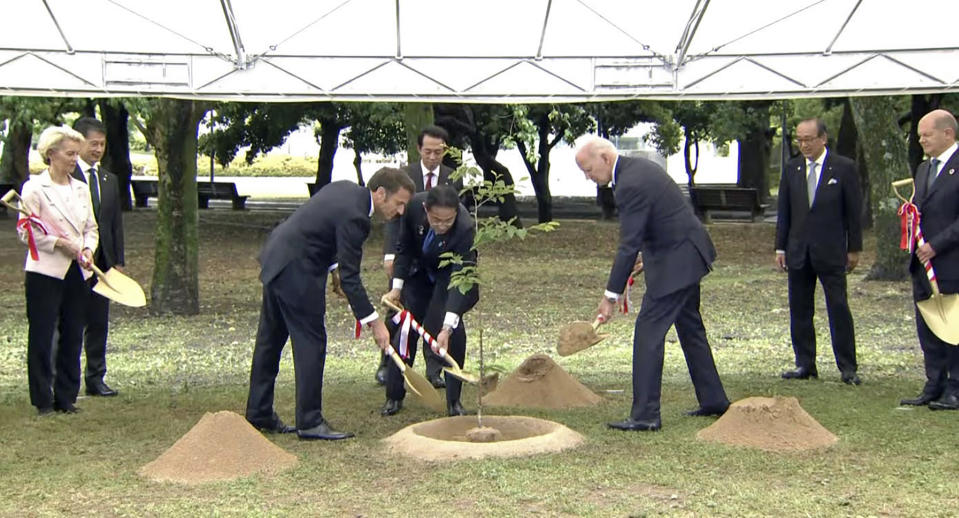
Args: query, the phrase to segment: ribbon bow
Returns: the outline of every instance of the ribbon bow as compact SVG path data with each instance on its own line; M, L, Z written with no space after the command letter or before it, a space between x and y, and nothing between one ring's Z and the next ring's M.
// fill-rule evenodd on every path
M17 228L24 230L27 234L28 246L31 259L35 261L39 259L37 247L33 231L33 225L35 225L45 234L49 235L50 231L49 230L40 218L33 214L28 215L30 216L22 216L17 224Z
M917 206L911 202L907 201L900 206L898 212L901 222L901 234L900 249L909 251L910 253L914 252L916 244L921 234L920 227L920 213Z

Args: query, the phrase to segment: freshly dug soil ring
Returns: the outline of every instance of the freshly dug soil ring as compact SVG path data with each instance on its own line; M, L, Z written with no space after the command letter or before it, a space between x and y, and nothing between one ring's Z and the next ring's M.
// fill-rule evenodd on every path
M827 447L837 442L838 438L802 409L796 397L751 397L733 403L724 415L710 426L699 431L697 435L699 439L777 452L802 451Z
M142 467L139 474L156 482L172 482L190 484L232 480L258 473L274 474L296 465L297 457L285 451L271 442L247 422L245 418L233 412L223 411L214 414L206 413L195 426L155 460Z
M592 406L600 402L602 398L591 391L554 362L547 354L535 354L527 359L499 385L497 390L483 397L483 405L552 409L562 409Z
M471 442L478 442L485 443L499 441L503 434L497 429L486 426L472 428L467 431L465 435L467 440Z
M543 453L556 452L575 447L583 443L583 436L559 423L525 416L483 416L484 427L494 428L502 434L494 442L470 442L466 434L477 427L477 418L473 416L458 416L433 420L408 426L384 440L390 452L409 456L428 461L445 461L463 459L478 459L492 457L505 457L528 456Z

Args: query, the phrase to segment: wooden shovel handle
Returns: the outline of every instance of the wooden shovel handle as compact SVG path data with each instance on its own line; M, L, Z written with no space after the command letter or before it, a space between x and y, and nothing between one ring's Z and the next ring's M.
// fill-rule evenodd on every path
M404 309L394 303L384 295L381 298L381 303L386 306L398 312L402 312Z
M597 330L600 325L604 323L605 319L601 316L597 315L596 319L591 324L594 331Z

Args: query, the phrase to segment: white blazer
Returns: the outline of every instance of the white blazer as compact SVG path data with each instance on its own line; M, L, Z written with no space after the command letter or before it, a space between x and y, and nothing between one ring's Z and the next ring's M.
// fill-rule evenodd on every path
M48 170L44 170L41 174L33 176L23 184L21 196L23 208L43 221L51 233L45 234L37 225L33 225L33 233L38 251L38 260L32 260L28 249L24 270L62 279L66 276L72 261L77 259L54 246L58 238L63 237L77 243L81 249L87 248L95 252L98 242L98 227L93 212L89 189L85 183L68 176L73 195L69 197L63 197L52 180ZM21 242L28 243L28 233L18 225L18 231ZM89 278L93 272L80 268L85 280ZM25 216L21 214L19 220L25 220Z

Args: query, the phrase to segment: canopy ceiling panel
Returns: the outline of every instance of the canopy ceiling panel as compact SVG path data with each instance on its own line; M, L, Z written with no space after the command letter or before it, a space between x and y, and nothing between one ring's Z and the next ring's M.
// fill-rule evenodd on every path
M259 100L390 100L466 102L554 102L642 98L705 99L832 96L959 90L959 32L929 29L931 20L959 20L959 0L797 0L790 2L760 0L333 0L24 0L4 13L5 30L0 32L0 95L114 96L155 95L188 98Z

